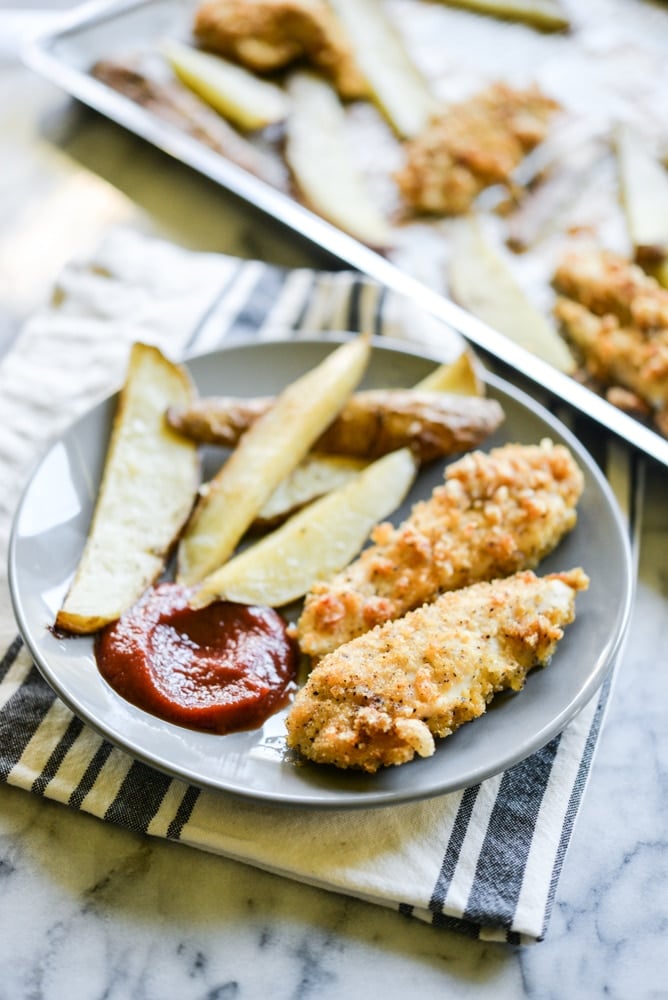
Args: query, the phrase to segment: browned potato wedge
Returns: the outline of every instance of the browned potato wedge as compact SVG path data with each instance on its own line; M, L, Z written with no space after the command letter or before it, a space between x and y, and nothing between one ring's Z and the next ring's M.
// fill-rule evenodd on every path
M330 424L362 377L370 355L370 337L360 335L331 352L321 363L285 388L263 415L252 424L220 471L207 486L187 526L178 550L178 580L188 586L197 583L224 563L275 489L305 456L324 429Z
M343 568L358 554L374 525L385 518L401 504L415 478L416 463L409 449L402 449L373 463L345 485L314 502L264 539L242 552L204 580L190 602L198 608L220 598L243 603L280 607L302 597L317 580L325 579Z
M408 445L421 462L475 447L500 425L504 416L501 406L494 400L441 393L426 393L409 389L361 392L354 395L334 423L318 441L318 447L327 452L374 458Z
M356 476L368 466L368 460L347 456L312 453L307 455L291 474L279 485L259 513L251 527L254 531L265 531L277 526L310 502L344 485Z
M287 190L287 171L269 152L247 139L216 111L177 79L163 80L154 77L133 59L121 60L100 59L92 68L91 72L94 77L159 118L217 152L232 162L281 190Z
M499 426L503 419L503 410L496 401L479 397L404 389L392 390L368 390L354 394L331 425L318 439L313 447L318 451L332 454L374 458L408 445L421 462L476 446ZM198 400L187 408L171 408L168 418L171 425L199 442L234 447L242 433L271 408L272 398L246 400L222 397Z
M169 426L164 419L165 408L171 404L185 405L192 398L193 388L185 368L168 361L157 348L136 343L132 349L126 381L120 396L91 527L74 580L56 619L56 627L77 633L91 633L119 617L161 573L170 550L190 512L197 492L199 469L196 446Z

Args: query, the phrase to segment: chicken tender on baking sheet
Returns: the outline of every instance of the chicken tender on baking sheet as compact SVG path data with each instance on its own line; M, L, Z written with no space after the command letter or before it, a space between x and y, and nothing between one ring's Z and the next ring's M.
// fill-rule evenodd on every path
M496 83L460 103L452 106L431 121L423 133L406 145L406 161L396 177L403 198L413 209L429 213L460 214L469 210L473 201L484 188L494 184L505 184L510 181L512 172L526 155L546 137L550 117L559 109L558 104L535 87L520 91L502 83Z
M495 693L507 688L520 690L530 669L548 663L567 625L574 620L575 593L588 587L588 578L581 568L540 578L528 570L502 580L477 584L445 595L393 622L389 622L344 645L318 663L297 695L287 719L288 745L315 762L374 772L381 766L400 765L418 756L429 757L435 750L434 737L448 736L463 724L481 716Z
M474 451L446 468L445 483L437 487L430 498L415 505L408 519L396 529L386 522L376 527L371 537L374 543L348 568L328 581L316 584L308 594L297 628L301 650L317 658L379 624L398 617L445 592L536 566L576 524L576 506L583 488L583 476L567 447L546 440L537 445L510 444L487 453Z
M264 73L280 69L299 59L306 59L327 76L344 99L366 97L368 89L363 75L355 62L352 48L339 21L324 0L207 0L195 11L194 34L203 47L239 62L255 72Z
M668 291L634 264L610 251L582 247L566 253L555 273L554 285L561 294L555 305L555 314L566 336L580 354L587 372L605 386L612 387L611 401L618 397L616 387L630 390L650 409L660 430L668 435Z

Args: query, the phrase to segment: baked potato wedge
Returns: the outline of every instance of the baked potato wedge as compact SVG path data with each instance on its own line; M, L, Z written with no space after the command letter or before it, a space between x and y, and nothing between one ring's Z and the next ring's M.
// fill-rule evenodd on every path
M438 104L427 83L411 59L400 35L395 29L379 0L330 0L331 5L345 28L354 50L356 61L366 78L372 99L399 137L403 139L415 138L427 125L430 118L438 109Z
M160 51L180 80L231 123L246 131L257 130L284 120L288 112L289 104L287 96L279 86L258 77L242 67L226 60L220 56L202 51L168 38L161 43Z
M302 597L316 581L327 578L340 570L358 554L374 525L385 518L401 504L415 478L416 463L409 449L401 449L374 462L345 485L315 501L261 541L246 549L204 580L190 599L193 607L202 607L220 598L241 603L280 607Z
M527 298L504 260L486 240L476 219L460 220L455 235L449 273L450 287L453 298L462 306L499 332L561 371L572 373L576 367L575 360L557 330Z
M346 455L311 452L277 488L264 506L251 526L251 531L260 532L275 528L298 510L314 500L340 487L366 468L370 460ZM453 362L441 364L415 386L415 390L427 392L447 392L458 395L484 396L485 389L475 357L469 349L465 349Z
M354 478L368 466L369 462L363 459L340 455L328 455L314 452L307 455L301 462L276 489L251 525L251 530L256 532L269 530L277 526L312 501L342 486Z
M570 24L569 18L562 5L555 0L440 0L448 5L458 7L478 13L495 16L502 19L523 22L544 31L560 31L568 28Z
M370 337L360 334L328 354L322 362L286 387L258 420L243 434L237 446L219 472L208 484L187 525L178 549L177 580L189 586L198 583L227 560L241 538L276 488L307 454L318 437L332 421L362 377L370 356Z
M314 450L330 454L354 456L371 459L409 445L421 462L476 446L503 421L503 410L496 401L482 397L405 389L363 390L352 396L332 423L316 440ZM271 410L272 399L268 397L247 400L221 397L199 399L187 408L171 408L168 412L169 423L176 429L199 442L234 447L246 429Z
M133 60L101 59L91 69L92 76L157 117L180 130L237 165L281 190L287 190L287 171L275 158L236 129L209 105L177 79L161 80L153 77Z
M391 245L392 235L390 226L374 203L363 176L348 147L345 112L333 87L322 78L304 70L292 74L288 83L291 110L286 122L285 158L304 202L307 206L327 220L368 245L381 248Z
M199 463L195 444L167 425L164 417L166 405L186 404L195 392L185 368L171 362L155 347L138 343L132 347L125 383L120 395L91 526L73 581L56 618L56 627L74 633L92 633L121 616L162 572L168 555L192 508L199 481Z
M647 148L641 136L625 124L617 129L616 146L619 168L621 192L629 233L637 262L652 274L658 268L665 276L668 272L664 265L668 259L668 172L660 162Z
M414 390L425 392L440 392L468 396L484 396L486 392L485 384L481 375L481 367L472 351L467 347L454 361L440 365L414 386Z

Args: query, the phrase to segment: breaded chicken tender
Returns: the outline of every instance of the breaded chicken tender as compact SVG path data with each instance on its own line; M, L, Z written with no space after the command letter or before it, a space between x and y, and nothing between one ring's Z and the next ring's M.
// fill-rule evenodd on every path
M445 592L536 566L576 524L576 505L583 488L583 476L567 447L546 440L537 445L510 444L488 452L472 452L446 468L445 483L435 489L430 498L415 505L408 519L396 529L389 522L377 526L372 534L373 544L348 568L328 581L315 584L307 596L296 630L302 651L318 658L379 624L398 617Z
M305 686L298 693L287 719L288 745L315 762L374 772L380 767L405 763L417 755L428 758L435 750L434 737L448 736L461 725L482 715L495 693L507 688L520 690L530 669L548 663L567 625L574 620L575 593L588 587L588 578L580 568L539 578L528 570L504 580L482 583L440 596L437 600L349 642L324 658L312 671Z
M613 390L611 401L616 398L615 388L619 386L636 394L651 410L660 429L668 434L668 291L634 264L619 255L605 250L584 248L567 251L555 272L554 285L561 294L555 305L555 314L566 336L581 355L588 374Z
M468 211L477 195L489 185L509 182L511 174L526 154L545 139L550 118L558 109L558 104L535 87L524 90L514 89L503 83L496 83L464 101L449 108L430 123L424 132L406 145L406 161L396 178L401 194L408 205L421 212L456 215Z
M194 34L203 47L239 62L254 72L265 73L284 68L296 60L305 59L326 75L344 99L366 97L368 89L363 75L358 67L343 28L333 12L323 0L207 0L195 11Z

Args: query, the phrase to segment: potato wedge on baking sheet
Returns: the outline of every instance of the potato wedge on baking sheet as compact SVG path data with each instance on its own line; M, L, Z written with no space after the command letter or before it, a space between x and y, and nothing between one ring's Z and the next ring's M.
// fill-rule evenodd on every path
M399 136L405 139L413 138L423 131L432 115L438 110L438 104L427 83L411 59L400 35L395 29L379 0L329 0L332 6L345 28L354 50L356 60L366 79L374 102Z
M616 145L619 167L621 192L629 233L637 261L648 270L663 265L668 257L668 171L647 147L643 137L626 124L617 128Z
M374 525L385 518L401 504L414 480L417 466L410 450L402 449L374 462L347 484L314 502L260 542L246 549L204 580L194 593L191 603L194 607L202 607L220 598L241 603L280 607L302 597L317 580L325 579L342 569L358 554Z
M391 228L376 205L349 147L344 110L334 89L323 79L312 73L300 70L290 77L288 87L291 110L286 122L285 158L304 202L327 220L368 245L379 248L389 247L393 241Z
M186 370L166 359L157 348L139 343L132 347L126 380L120 396L90 531L72 584L56 619L56 627L76 633L92 633L120 616L162 572L168 555L192 508L199 482L199 461L194 444L168 426L164 418L166 405L185 403L192 397L194 390Z
M365 469L370 464L367 460L349 456L310 453L302 461L278 486L251 525L253 531L266 531L278 525L312 501L344 485Z
M378 389L358 392L351 396L336 418L317 439L313 449L328 454L375 458L408 445L421 462L476 446L503 421L503 411L496 401L484 397L434 391L427 392L410 389ZM246 429L260 419L260 414L269 412L273 401L269 398L248 400L221 397L200 399L187 408L171 408L168 418L172 426L197 441L234 447Z
M224 117L243 130L257 130L284 120L288 112L289 102L286 94L280 87L249 72L242 67L228 61L219 56L199 50L171 39L165 39L160 46L160 50L176 75L182 82Z
M440 0L446 5L458 7L478 13L491 15L504 19L524 22L545 31L557 31L567 29L570 23L567 13L560 3L555 0Z
M553 325L529 301L505 262L487 242L477 221L472 218L461 221L457 228L453 244L449 275L452 296L462 306L507 337L562 371L570 373L576 368L575 361L565 343Z
M200 498L179 545L177 579L188 586L197 583L224 563L275 489L305 456L321 433L332 421L362 377L370 356L370 337L359 335L331 352L321 363L285 388L265 414L253 424Z
M142 66L141 60L115 58L98 60L90 70L93 77L171 126L177 125L184 133L280 190L287 191L287 171L282 163L244 135L178 79L157 79Z

